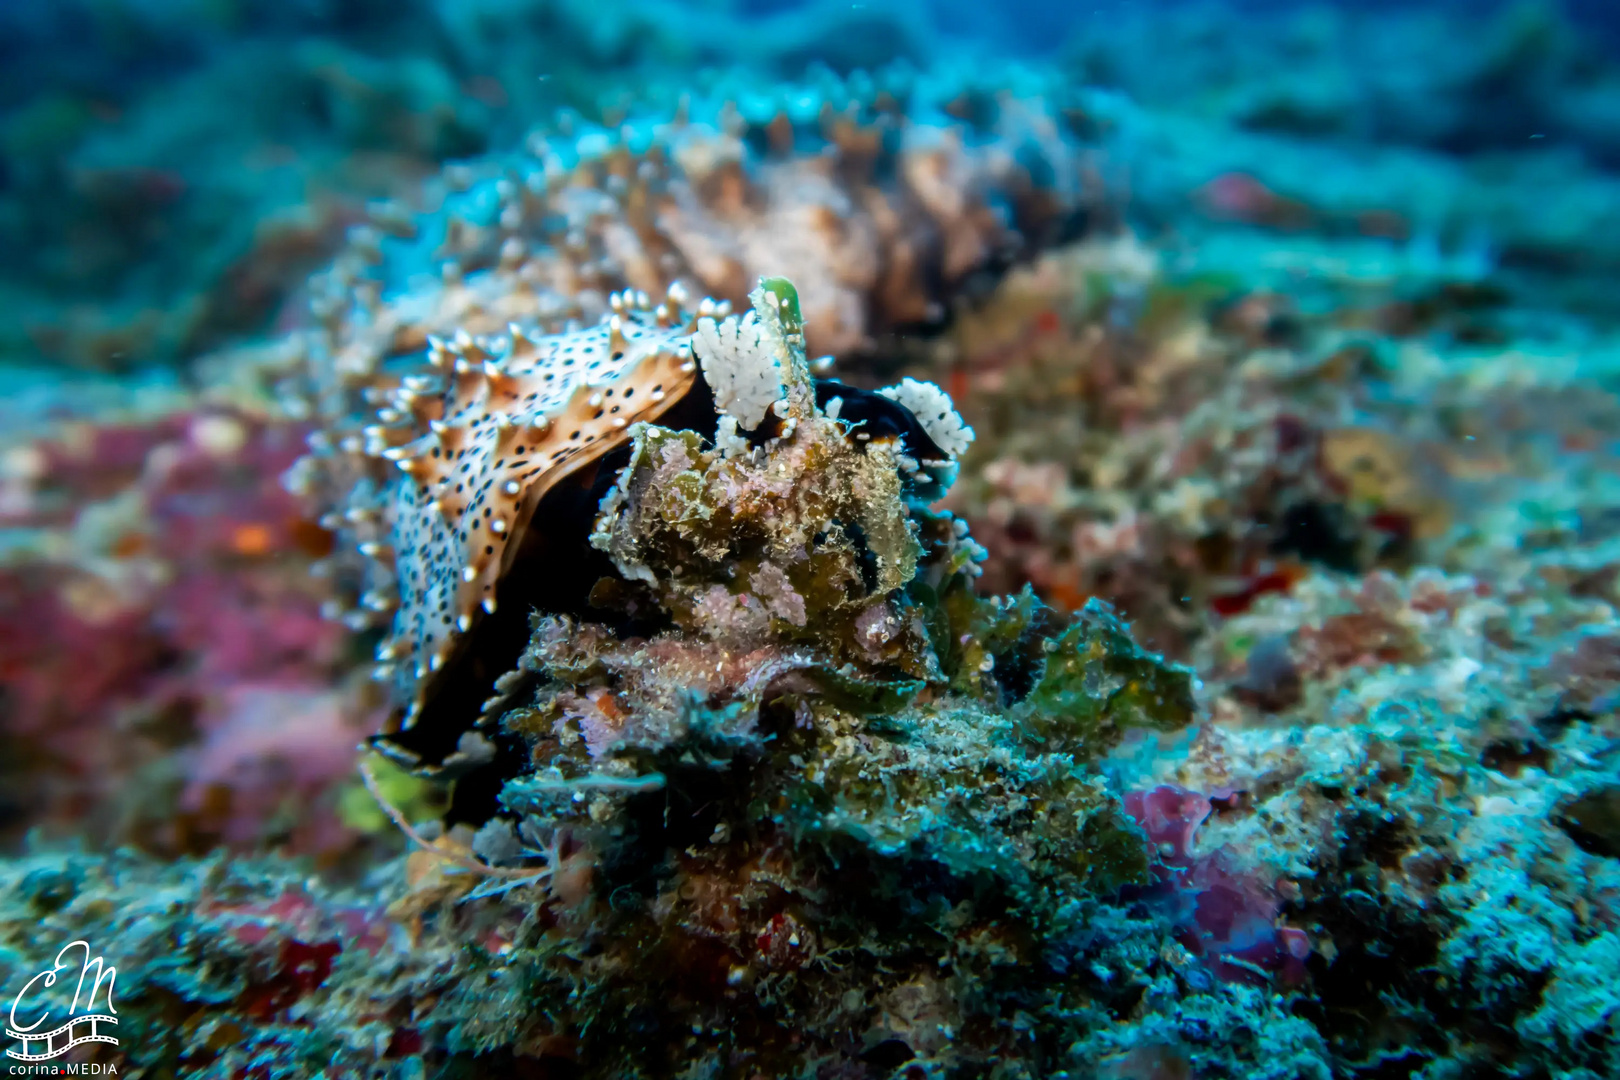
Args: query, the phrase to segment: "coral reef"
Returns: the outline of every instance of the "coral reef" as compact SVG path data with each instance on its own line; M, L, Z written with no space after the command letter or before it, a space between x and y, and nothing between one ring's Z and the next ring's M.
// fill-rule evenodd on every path
M317 882L297 862L34 854L0 865L0 940L14 969L67 930L118 943L130 1066L195 1073L455 1075L525 1067L583 1075L757 1074L1323 1077L1384 1067L1435 1077L1535 1065L1593 1078L1615 1069L1611 988L1616 704L1612 346L1584 337L1573 360L1493 345L1519 315L1510 304L1420 277L1386 293L1342 284L1295 296L1170 266L1123 236L1045 254L906 356L916 376L873 390L875 362L830 380L812 367L798 292L770 278L742 314L682 296L609 295L601 323L436 337L346 379L306 340L276 352L259 370L303 382L329 432L288 476L312 510L271 488L305 429L216 410L123 428L85 428L90 444L28 443L8 459L7 505L74 579L91 536L114 536L108 500L162 524L135 552L187 554L175 581L206 577L228 547L245 569L325 567L321 588L356 597L401 580L400 602L339 609L364 649L445 648L372 684L302 586L298 646L273 667L232 667L234 605L159 586L146 602L163 629L208 616L162 647L190 658L180 684L198 728L176 739L185 771L166 782L179 840L147 826L124 833L161 852L266 839L317 852L400 821L411 836L406 856ZM120 629L85 646L115 687L63 705L71 681L41 668L21 747L60 747L104 785L138 764L142 725L87 758L75 733L119 731L100 708L171 700L147 653L112 665L140 637ZM341 782L354 736L391 711L366 770L382 814ZM267 791L325 804L342 834L289 833ZM558 439L542 460L502 440ZM435 639L414 636L442 601Z
M416 728L458 722L453 751L428 772L455 779L448 831L407 829L419 845L403 878L387 879L388 914L411 931L408 951L378 926L379 913L271 885L220 884L184 916L213 926L195 940L215 973L205 985L125 983L123 1005L151 1025L165 1008L194 1013L196 1036L153 1043L140 1061L294 1074L318 1054L355 1062L384 1044L357 1045L330 993L359 994L375 1017L411 1017L380 1039L412 1058L501 1053L572 1059L589 1075L657 1075L675 1062L759 1070L976 1067L1010 1055L1038 1069L1085 1029L1084 985L1055 943L1083 936L1099 901L1148 880L1148 845L1094 765L1130 729L1180 730L1195 716L1192 674L1138 648L1119 619L1098 603L1065 623L1029 595L991 602L972 592L977 548L952 516L929 509L956 473L950 453L972 438L941 391L910 381L890 396L812 382L796 291L783 279L763 281L746 316L700 322L691 349L723 412L712 449L694 432L635 421L595 522L536 516L530 531L583 527L611 567L576 613L535 611L528 643L492 708L431 680L422 692L442 706ZM541 355L587 362L577 334L541 343ZM408 513L426 480L405 471L396 505ZM378 743L416 766L407 728ZM603 385L621 386L635 362L599 371ZM395 549L400 563L437 557L427 545ZM372 959L340 966L356 937ZM502 580L546 572L529 557ZM241 1036L226 1046L210 1034L228 1026ZM617 314L602 329L627 335Z
M683 3L97 3L0 11L0 234L23 253L0 277L0 363L46 356L101 371L5 368L0 450L0 984L43 1009L50 956L81 939L115 964L119 1043L77 1046L63 1063L148 1076L1082 1078L1603 1078L1620 1075L1620 631L1620 341L1614 326L1614 62L1549 8L1520 5L1488 20L1364 5L1323 15L1145 3L1064 34L1064 11L729 1ZM72 59L29 44L71 35ZM1010 42L1049 54L1016 68Z
M1050 602L1072 609L1099 595L1129 612L1147 643L1181 657L1215 616L1240 614L1266 593L1286 593L1314 567L1346 573L1446 563L1462 536L1495 530L1504 506L1521 496L1520 478L1557 476L1572 445L1605 446L1615 426L1614 399L1585 382L1529 374L1535 364L1564 365L1573 349L1601 357L1604 346L1573 337L1546 343L1546 355L1506 352L1487 365L1476 358L1502 335L1503 296L1420 281L1381 291L1343 286L1301 299L1222 276L1173 269L1134 242L1114 241L1076 246L1010 278L995 303L963 319L928 351L916 371L949 366L951 384L979 435L950 503L989 550L985 585L1000 592L1030 584ZM1549 442L1552 425L1567 426L1570 443Z

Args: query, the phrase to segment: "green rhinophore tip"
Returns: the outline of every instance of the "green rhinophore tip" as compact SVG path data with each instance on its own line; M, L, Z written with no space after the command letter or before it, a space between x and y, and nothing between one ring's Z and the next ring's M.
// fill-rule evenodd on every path
M759 291L775 300L765 300L779 314L782 329L785 335L803 335L803 322L797 290L790 280L782 277L765 277L760 279Z
M781 351L778 357L791 415L798 417L814 415L815 407L812 377L806 358L803 322L798 293L792 282L783 277L762 277L750 296L750 301L761 322L775 338Z

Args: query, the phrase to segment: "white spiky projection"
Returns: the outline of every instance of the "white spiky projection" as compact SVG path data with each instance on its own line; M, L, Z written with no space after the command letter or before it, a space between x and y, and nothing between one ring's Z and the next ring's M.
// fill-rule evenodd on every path
M903 406L913 414L936 445L952 459L962 456L975 437L975 433L958 414L950 397L944 390L935 384L907 377L897 386L881 388L876 392Z
M780 366L771 351L763 346L762 329L757 312L750 311L743 315L722 320L704 318L699 320L696 335L705 377L714 392L717 408L724 414L734 417L743 429L754 429L764 421L768 411L785 393Z

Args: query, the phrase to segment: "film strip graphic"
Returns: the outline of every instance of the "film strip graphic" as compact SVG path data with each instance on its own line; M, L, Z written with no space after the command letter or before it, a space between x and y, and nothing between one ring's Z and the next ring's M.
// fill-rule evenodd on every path
M117 1037L97 1029L100 1024L117 1025L116 1017L104 1014L88 1014L75 1017L52 1031L41 1033L27 1033L6 1029L6 1035L22 1042L22 1051L7 1048L6 1056L25 1061L44 1061L59 1057L76 1046L90 1042L118 1044ZM58 1046L58 1037L66 1035L66 1041ZM36 1049L35 1044L43 1044L43 1049Z

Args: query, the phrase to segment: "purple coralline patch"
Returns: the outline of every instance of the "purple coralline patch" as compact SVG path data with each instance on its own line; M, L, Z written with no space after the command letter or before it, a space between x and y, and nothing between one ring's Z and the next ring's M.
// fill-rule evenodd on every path
M0 525L36 539L37 554L25 551L0 568L0 674L9 708L0 715L0 740L10 748L5 773L22 825L53 827L81 816L101 822L118 838L163 850L200 850L218 842L250 848L276 833L300 851L338 851L355 839L333 811L335 785L347 781L364 723L341 684L352 663L344 630L321 616L322 588L310 576L310 560L330 547L330 539L281 487L280 476L303 448L304 428L235 411L209 409L162 418L78 428L16 450L0 503Z
M1177 938L1222 981L1266 984L1276 979L1293 986L1303 981L1310 942L1304 931L1278 923L1282 903L1274 888L1256 871L1242 867L1236 854L1225 847L1201 854L1196 849L1197 831L1214 809L1213 801L1228 801L1235 793L1220 789L1207 796L1172 785L1162 785L1151 790L1128 792L1124 798L1125 810L1143 829L1153 847L1152 884L1139 892L1139 900L1174 921Z

